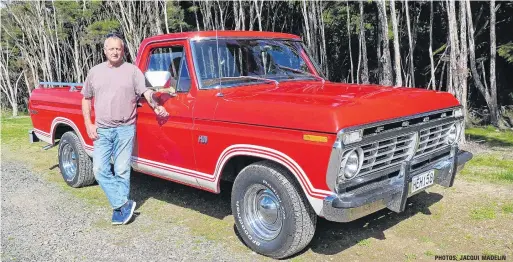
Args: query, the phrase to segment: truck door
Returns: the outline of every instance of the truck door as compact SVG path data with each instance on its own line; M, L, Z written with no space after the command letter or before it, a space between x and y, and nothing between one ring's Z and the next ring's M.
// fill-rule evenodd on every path
M195 175L195 161L192 143L192 133L193 121L192 114L195 101L195 83L191 80L190 73L189 54L186 47L186 41L170 41L151 44L145 49L138 66L146 77L147 88L164 90L171 87L176 88L176 95L163 92L159 94L159 103L164 106L169 113L169 117L163 118L157 117L145 99L141 96L138 107L137 130L133 165L136 170L158 176L167 179L195 186L198 185Z

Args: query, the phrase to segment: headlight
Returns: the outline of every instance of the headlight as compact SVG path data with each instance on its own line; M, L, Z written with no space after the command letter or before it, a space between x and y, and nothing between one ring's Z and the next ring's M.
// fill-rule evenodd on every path
M342 160L339 176L342 177L342 176L346 179L350 179L356 176L360 170L363 160L363 152L361 148L357 148L347 152L344 155L343 162Z
M463 113L462 108L457 108L459 109L455 109L453 112L453 117L462 117L463 115Z
M452 145L456 143L457 143L459 137L460 131L460 127L459 123L454 123L450 128L448 132L447 139L447 144Z
M342 140L345 145L361 141L362 139L363 130L355 130L357 131L353 131L345 133L342 134Z

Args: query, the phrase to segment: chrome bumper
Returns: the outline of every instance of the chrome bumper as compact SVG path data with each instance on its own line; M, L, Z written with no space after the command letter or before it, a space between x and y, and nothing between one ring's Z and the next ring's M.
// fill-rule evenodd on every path
M412 177L430 170L434 170L434 184L438 184L445 187L452 187L456 173L464 167L465 163L469 161L473 156L470 152L459 150L457 146L452 146L450 156L437 162L428 165L414 172L410 172L411 166L411 162L407 161L402 164L399 174L395 177L389 179L365 186L360 190L354 190L357 192L351 192L340 194L334 194L327 197L324 200L321 216L328 220L338 222L349 222L375 212L384 208L388 208L395 212L402 212L405 208L407 198L413 195L411 192L411 185ZM423 192L425 188L414 193Z

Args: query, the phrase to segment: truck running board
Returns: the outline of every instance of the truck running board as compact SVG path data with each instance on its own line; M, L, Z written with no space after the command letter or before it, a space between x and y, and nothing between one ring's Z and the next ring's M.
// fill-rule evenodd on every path
M54 144L50 144L43 147L41 148L44 150L48 150L56 146L58 144L56 143Z

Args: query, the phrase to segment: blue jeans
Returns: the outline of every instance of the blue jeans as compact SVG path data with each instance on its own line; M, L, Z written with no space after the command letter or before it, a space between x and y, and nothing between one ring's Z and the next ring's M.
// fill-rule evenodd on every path
M105 193L113 209L116 209L124 205L128 200L130 188L130 182L131 160L134 142L135 130L135 125L121 126L113 128L97 128L98 139L94 141L93 162L93 171L97 181ZM114 165L114 174L112 173L110 161L112 157Z

